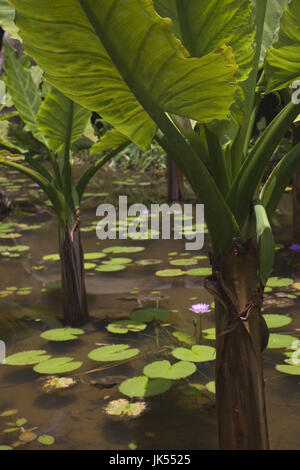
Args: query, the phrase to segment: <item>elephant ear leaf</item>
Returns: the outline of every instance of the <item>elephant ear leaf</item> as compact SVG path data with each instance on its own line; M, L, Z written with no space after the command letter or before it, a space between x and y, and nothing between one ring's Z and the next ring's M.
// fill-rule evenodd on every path
M17 10L17 23L27 51L45 71L49 82L74 101L89 109L96 111L116 129L142 148L148 147L156 132L157 116L167 112L194 119L200 122L207 122L214 119L227 117L237 89L235 76L237 68L231 48L225 46L201 58L190 58L187 51L172 33L170 21L162 18L156 13L151 0L104 0L98 3L93 0L63 0L10 0Z
M256 222L256 233L257 243L259 254L259 272L261 281L263 285L266 285L269 276L273 268L274 259L275 253L275 244L272 231L266 212L265 208L260 200L254 200L254 211Z
M21 59L17 51L6 42L4 46L5 56L4 68L5 72L3 78L8 91L12 98L13 102L23 121L35 137L43 143L45 143L44 137L37 127L37 116L41 103L41 96L37 85L34 81L30 69L24 67Z
M21 40L20 36L18 34L18 29L14 21L15 17L15 10L13 6L9 4L7 0L0 0L0 25L3 30L8 32L9 36L15 39Z
M46 138L49 146L55 153L59 152L67 142L70 147L82 136L91 112L80 105L73 102L62 94L61 92L53 87L46 97L39 110L37 118L37 123L39 128Z
M299 0L292 0L285 9L281 19L279 32L277 41L268 50L265 63L264 79L262 83L263 90L267 93L287 87L294 81L300 78L300 4Z
M129 139L115 129L111 129L106 132L102 138L91 147L90 151L90 155L93 156L108 150L114 150L124 145L131 143Z

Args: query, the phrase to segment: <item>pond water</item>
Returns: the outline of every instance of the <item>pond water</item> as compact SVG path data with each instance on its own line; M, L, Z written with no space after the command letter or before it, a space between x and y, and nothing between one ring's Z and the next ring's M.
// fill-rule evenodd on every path
M193 314L188 307L199 302L212 304L213 299L203 287L203 276L158 277L156 271L171 268L190 268L170 265L170 260L194 257L196 252L185 252L184 240L98 240L95 231L97 205L102 202L116 202L118 194L127 194L130 201L147 203L164 201L166 186L164 179L160 176L155 179L142 173L128 176L108 172L97 178L91 187L82 208L82 239L85 252L98 252L110 246L140 246L145 250L135 253L111 255L133 258L123 271L103 273L91 268L86 271L86 282L91 321L83 327L85 333L76 340L62 343L47 341L39 336L45 329L61 327L60 291L57 285L60 277L58 261L43 261L43 256L57 253L57 228L55 220L41 200L39 190L14 172L1 172L0 177L0 189L13 198L29 194L30 204L19 199L20 207L3 220L1 224L12 224L0 233L0 247L29 246L25 251L0 251L0 338L6 343L8 355L27 350L45 349L53 356L71 356L84 364L71 374L80 379L78 386L65 391L49 394L42 393L37 383L41 376L30 367L0 365L0 412L16 408L18 413L9 417L0 417L0 445L10 445L18 440L19 431L2 432L13 426L17 418L27 418L26 429L36 428L36 434L51 434L56 439L50 449L217 449L215 401L213 393L203 390L192 393L188 383L204 385L214 379L214 361L198 363L196 373L186 379L174 383L168 392L145 399L147 406L146 411L138 417L110 416L103 410L111 400L126 398L118 389L118 383L109 387L94 386L90 383L107 376L116 376L115 382L142 375L145 364L156 360L169 359L172 346L183 346L171 334L176 330L193 334ZM300 449L299 437L300 421L299 394L299 377L277 372L275 365L284 361L283 349L269 349L264 352L264 367L271 448L276 449ZM276 242L283 245L278 251L273 276L292 278L295 282L299 281L300 253L288 250L291 234L291 213L290 194L286 193L277 217ZM271 289L265 296L265 313L283 314L292 318L291 324L271 331L299 336L300 324L298 291L292 286ZM152 323L141 333L112 334L104 328L111 322L126 319L136 307L154 307L158 305L173 312L169 324L156 327ZM124 343L141 350L138 356L118 364L95 362L88 358L88 353L99 345ZM213 308L203 318L203 329L211 328L215 325ZM208 240L200 254L204 258L197 260L197 267L210 267L207 255ZM158 259L161 263L145 266L135 262L146 259ZM43 449L43 445L36 440L25 445L29 449ZM204 344L213 346L214 341L204 340ZM98 266L102 260L92 261Z

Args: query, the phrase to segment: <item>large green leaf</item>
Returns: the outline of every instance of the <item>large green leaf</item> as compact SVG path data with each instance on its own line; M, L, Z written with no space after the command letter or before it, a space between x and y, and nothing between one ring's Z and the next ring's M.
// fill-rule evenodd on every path
M4 70L5 70L4 79L7 89L11 96L14 104L18 111L22 119L34 136L43 143L45 142L42 134L37 127L37 114L41 103L41 99L38 87L33 80L30 70L24 67L17 51L6 42L4 46L5 55Z
M281 17L288 2L288 0L268 0L267 5L264 26L263 36L260 57L260 63L263 63L266 53L268 49L272 44L275 36L278 31L279 26Z
M299 0L291 0L285 10L280 23L280 29L278 39L268 51L266 58L265 69L265 75L263 85L266 93L283 88L291 84L295 80L300 78L300 24L299 20L300 16L300 4Z
M58 0L11 0L17 11L17 23L27 51L45 70L48 80L70 98L86 107L97 111L120 132L142 147L146 147L152 140L156 127L149 115L156 116L158 110L170 112L203 122L217 118L221 119L226 117L234 99L236 66L231 49L224 47L200 59L190 59L187 52L172 34L169 22L157 15L150 0L105 0L99 3L89 0L67 0L62 3ZM141 102L146 111L141 107Z
M8 32L8 33L12 38L17 39L21 39L18 34L18 29L14 22L15 16L15 10L13 6L9 4L7 0L0 0L0 25L3 30Z
M80 105L65 97L61 92L54 88L53 87L40 107L37 118L37 125L46 138L50 148L56 153L61 150L69 139L70 148L76 140L81 137L83 133L91 113Z
M90 151L90 155L93 156L108 150L114 150L122 146L130 144L130 140L124 135L113 128L105 133L103 137L91 147Z
M185 46L193 57L200 57L221 47L225 44L233 48L235 58L239 66L239 75L241 80L246 79L250 71L254 53L254 44L255 32L254 23L252 20L252 6L250 0L154 0L154 5L159 14L162 16L171 18L174 24L174 32L182 41Z

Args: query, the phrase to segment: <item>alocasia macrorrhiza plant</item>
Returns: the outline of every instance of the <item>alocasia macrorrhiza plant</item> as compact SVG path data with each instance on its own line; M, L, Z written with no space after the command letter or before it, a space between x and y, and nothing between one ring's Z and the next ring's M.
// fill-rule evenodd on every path
M34 81L30 69L24 66L21 59L16 50L9 45L5 43L5 73L3 77L14 104L27 128L48 150L47 165L28 155L22 156L11 155L5 150L1 151L0 158L0 164L18 170L29 177L38 184L48 197L57 216L59 224L59 242L62 278L63 310L65 323L73 326L83 324L88 318L88 312L85 289L83 256L80 239L79 212L80 202L87 184L101 166L109 159L102 156L92 164L76 184L73 176L72 161L72 146L82 135L91 115L90 111L66 97L57 89L49 85L45 100L42 102L39 80Z
M10 0L17 12L16 21L26 50L45 71L49 82L71 99L97 112L114 127L98 145L116 150L130 139L143 149L155 138L176 162L189 181L199 201L205 204L206 220L212 243L213 276L206 281L206 287L215 295L217 340L216 389L220 448L241 449L265 449L269 447L266 417L261 355L267 337L260 311L264 286L273 265L274 245L269 222L287 183L299 164L300 146L296 147L281 160L263 186L262 181L272 155L282 137L300 112L300 106L290 102L268 127L250 151L249 144L256 113L262 95L286 87L300 75L300 8L298 0L117 0Z

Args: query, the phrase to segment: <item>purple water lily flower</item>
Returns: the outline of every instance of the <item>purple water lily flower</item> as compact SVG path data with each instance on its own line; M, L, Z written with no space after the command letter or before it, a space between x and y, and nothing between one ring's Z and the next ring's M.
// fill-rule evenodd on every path
M190 310L196 314L205 313L207 313L211 311L210 306L209 304L203 303L200 303L192 305L189 309Z
M299 251L300 249L300 245L295 243L296 244L293 244L290 246L289 247L290 250L295 251Z

